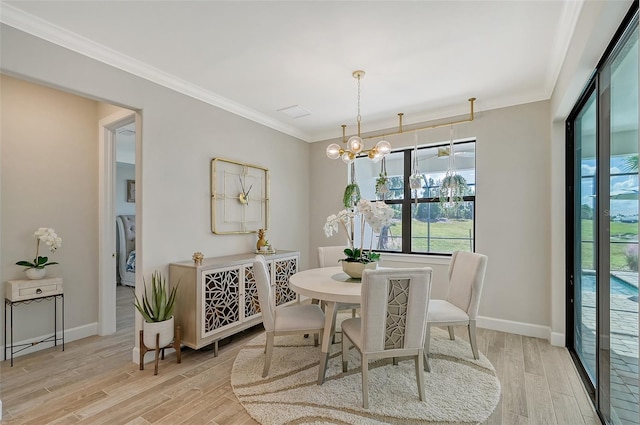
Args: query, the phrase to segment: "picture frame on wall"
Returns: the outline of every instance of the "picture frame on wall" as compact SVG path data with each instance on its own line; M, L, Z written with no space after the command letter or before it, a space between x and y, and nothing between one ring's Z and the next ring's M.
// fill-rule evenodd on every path
M131 203L135 202L135 180L127 180L126 183L126 202L130 202Z

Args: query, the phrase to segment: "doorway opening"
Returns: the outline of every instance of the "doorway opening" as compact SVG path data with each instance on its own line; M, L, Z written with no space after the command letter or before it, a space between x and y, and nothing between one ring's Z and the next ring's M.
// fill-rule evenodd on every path
M140 115L132 111L123 109L99 121L100 165L99 180L100 192L99 221L100 259L99 274L100 278L99 335L109 335L123 328L134 328L134 316L132 300L136 285L136 260L140 257L137 249L136 226L136 219L139 208L139 190L136 190L136 182L140 173L136 166L137 151L140 144Z

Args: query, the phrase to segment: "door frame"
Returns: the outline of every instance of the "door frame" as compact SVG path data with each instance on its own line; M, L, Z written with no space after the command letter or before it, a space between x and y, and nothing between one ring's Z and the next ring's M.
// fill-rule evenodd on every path
M610 130L611 126L609 112L610 108L609 71L607 66L624 43L629 28L637 18L638 2L634 2L604 52L566 121L566 176L567 186L565 203L567 222L566 231L566 346L579 373L601 421L606 424L611 417L610 382L609 334L610 320L609 302L610 292L609 284L610 258L610 232L605 223L609 220L610 202ZM597 139L595 156L597 160L596 183L597 204L594 210L594 218L599 224L594 236L594 266L596 270L596 323L595 386L591 381L575 349L574 285L575 281L574 271L575 265L574 251L581 248L575 246L575 230L573 223L579 213L574 203L575 187L578 183L574 181L576 170L574 121L590 96L596 93L596 133Z
M135 122L136 132L135 140L136 146L136 155L139 151L141 141L140 132L141 116L133 111L124 109L99 120L98 127L99 139L98 184L98 239L99 243L98 256L99 295L98 332L100 336L116 333L116 246L115 205L116 143L116 129ZM137 183L136 194L136 214L139 210L139 203L140 183ZM139 173L139 164L136 164L136 181ZM138 246L138 240L136 236L136 249Z

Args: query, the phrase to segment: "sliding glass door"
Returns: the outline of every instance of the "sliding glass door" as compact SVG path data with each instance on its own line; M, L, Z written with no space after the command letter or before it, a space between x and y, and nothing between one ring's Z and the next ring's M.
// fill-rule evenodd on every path
M637 7L635 13L630 15L598 67L594 76L567 122L568 160L568 191L569 233L567 298L568 302L568 345L591 393L601 418L611 424L640 424L638 389L639 384L638 297L638 125L639 118L638 101L639 80L638 67L638 20Z
M596 147L596 98L593 86L585 103L574 121L575 141L575 154L578 165L575 186L576 193L574 206L577 213L574 222L574 232L576 236L574 255L575 269L573 274L575 307L574 314L575 319L573 326L575 351L583 366L592 386L596 384L596 317L595 282L597 235L594 217L597 205L596 180L596 172L597 162L595 157Z

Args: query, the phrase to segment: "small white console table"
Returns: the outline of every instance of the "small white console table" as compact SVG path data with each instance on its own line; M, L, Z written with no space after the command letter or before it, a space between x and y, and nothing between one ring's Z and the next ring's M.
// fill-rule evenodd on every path
M7 281L5 301L4 340L4 360L7 360L7 350L10 350L11 368L13 365L14 354L40 343L47 342L53 342L55 347L60 340L62 344L62 351L64 351L64 305L63 282L62 278L49 278L51 279L33 280L17 280ZM18 344L14 344L14 327L13 320L14 314L13 309L15 305L26 304L33 302L40 302L51 299L54 301L54 331L53 335L46 337L41 340L28 343ZM61 299L61 338L58 337L57 324L57 300ZM10 328L11 341L9 346L7 343L7 314L9 310L11 313Z

